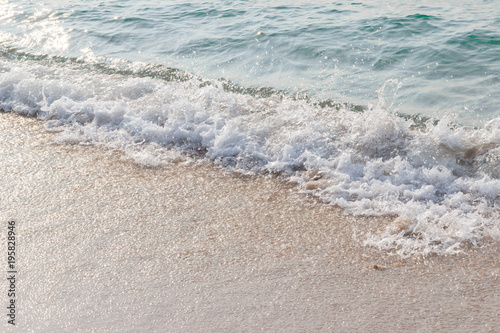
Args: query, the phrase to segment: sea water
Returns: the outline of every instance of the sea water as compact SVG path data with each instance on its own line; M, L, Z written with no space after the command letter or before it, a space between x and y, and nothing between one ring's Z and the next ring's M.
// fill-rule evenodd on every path
M293 1L154 2L150 1L53 1L37 2L1 0L0 5L0 110L38 118L48 130L58 132L57 143L96 144L123 151L139 163L152 166L170 163L180 153L196 160L210 160L235 172L276 175L328 203L342 207L349 214L370 216L393 215L396 221L379 234L362 234L364 244L403 255L435 253L458 253L471 244L480 246L485 239L500 240L500 111L496 102L500 92L500 14L494 1L456 1L452 2L408 1L315 2Z

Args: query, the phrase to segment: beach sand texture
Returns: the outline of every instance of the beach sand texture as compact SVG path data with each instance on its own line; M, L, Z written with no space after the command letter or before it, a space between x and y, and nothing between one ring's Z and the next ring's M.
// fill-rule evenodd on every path
M391 220L387 218L356 218L343 215L341 210L304 195L295 188L269 177L236 175L209 164L182 161L155 168L138 165L120 153L93 146L55 144L54 134L44 131L42 122L2 112L0 120L0 218L4 231L0 232L1 243L6 245L7 221L14 218L18 229L18 283L16 328L9 326L4 316L0 331L39 332L323 332L500 332L500 248L496 242L486 240L481 248L471 248L461 255L403 259L362 246L364 233L381 231ZM1 280L0 289L8 290L6 278Z

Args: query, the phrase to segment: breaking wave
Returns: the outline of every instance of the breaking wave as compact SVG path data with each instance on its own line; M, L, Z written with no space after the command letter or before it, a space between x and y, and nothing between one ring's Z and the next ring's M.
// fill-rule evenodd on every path
M138 163L153 165L171 162L179 154L212 161L237 172L274 174L329 203L342 207L349 214L373 216L391 215L396 217L383 233L364 236L365 244L403 255L459 253L466 243L478 245L486 238L500 240L500 118L492 119L479 128L460 127L447 117L438 120L397 114L392 108L392 101L400 85L398 80L388 80L380 85L378 104L361 107L330 101L315 101L311 96L302 98L269 88L241 88L223 80L205 80L178 70L137 63L104 64L75 59L14 59L5 56L0 62L0 109L44 120L48 130L58 131L56 142L76 144L99 144L124 151Z

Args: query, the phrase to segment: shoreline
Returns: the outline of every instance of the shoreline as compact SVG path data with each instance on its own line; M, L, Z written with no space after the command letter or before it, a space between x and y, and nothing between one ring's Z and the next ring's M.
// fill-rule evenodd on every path
M58 145L38 120L0 112L1 220L18 220L20 270L18 327L22 331L90 331L94 330L135 331L280 331L293 332L317 330L322 331L494 331L500 329L500 269L498 262L500 246L494 242L460 255L402 259L361 246L362 234L376 231L386 219L345 216L341 210L302 193L296 188L265 176L241 176L212 165L173 163L166 166L147 167L134 163L122 154L94 146Z

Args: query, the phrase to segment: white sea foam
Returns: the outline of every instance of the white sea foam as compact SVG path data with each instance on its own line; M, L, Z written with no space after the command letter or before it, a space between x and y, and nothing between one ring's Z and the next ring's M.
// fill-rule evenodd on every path
M195 79L184 82L169 82L159 79L97 73L74 65L45 65L41 63L0 61L0 109L45 119L47 129L60 132L56 140L61 143L100 144L122 150L139 163L156 165L179 159L175 151L206 158L239 172L276 173L327 202L343 207L348 213L362 215L397 215L396 220L379 235L365 235L365 244L401 254L458 253L465 242L479 244L486 236L499 240L500 216L498 207L500 203L500 119L494 119L481 129L451 128L449 119L443 119L436 125L428 121L426 128L412 129L413 122L387 111L384 107L391 107L386 95L377 106L358 113L343 109L321 108L312 103L281 96L261 98L226 91L214 81L208 86ZM390 81L391 85L397 87L397 81Z

